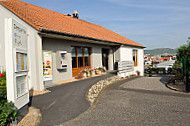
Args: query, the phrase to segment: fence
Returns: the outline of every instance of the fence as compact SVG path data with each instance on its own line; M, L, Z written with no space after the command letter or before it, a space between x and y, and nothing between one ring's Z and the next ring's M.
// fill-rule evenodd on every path
M118 76L123 77L129 76L133 74L134 70L134 62L132 61L121 61L123 62L118 62L118 74L117 72Z

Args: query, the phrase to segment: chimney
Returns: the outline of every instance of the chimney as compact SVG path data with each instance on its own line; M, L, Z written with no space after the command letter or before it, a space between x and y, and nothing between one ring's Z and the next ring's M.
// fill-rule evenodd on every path
M77 11L75 11L73 13L72 12L73 18L77 18L78 20L79 16Z

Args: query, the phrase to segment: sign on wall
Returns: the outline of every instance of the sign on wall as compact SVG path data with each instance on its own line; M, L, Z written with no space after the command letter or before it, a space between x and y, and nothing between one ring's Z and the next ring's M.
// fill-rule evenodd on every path
M44 81L52 80L52 52L50 51L43 51L43 71Z
M27 67L28 62L26 61L28 60L27 55L27 33L26 28L14 20L13 19L12 26L13 44L13 50L14 58L16 54L16 60L14 60L15 74L16 84L17 98L26 93L28 93L28 82L27 78L28 74Z
M16 52L16 72L27 71L27 53Z
M19 109L25 105L29 102L28 80L28 58L27 39L28 35L27 34L27 28L15 20L11 18L5 20L5 28L6 26L5 33L5 38L6 42L5 44L5 48L6 54L5 52L6 62L7 84L7 99L10 101L14 102L16 107Z
M27 92L27 86L26 88L27 84L26 86L27 80L27 76L25 75L23 76L17 76L16 79L17 93L17 97L19 97L23 95Z

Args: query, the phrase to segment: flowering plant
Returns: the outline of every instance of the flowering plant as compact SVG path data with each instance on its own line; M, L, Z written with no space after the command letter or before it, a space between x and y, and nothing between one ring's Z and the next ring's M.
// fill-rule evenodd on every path
M1 74L0 72L0 86L6 86L6 72L2 72Z
M0 77L4 77L4 74L0 73Z
M18 111L16 107L15 108L14 103L8 101L7 98L6 82L6 72L2 72L1 74L0 72L0 125L2 126L7 125L13 120L17 119Z
M103 67L99 67L98 70L102 72L105 72L105 69Z
M89 70L90 72L95 70L91 68Z
M79 73L79 75L75 78L78 79L82 79L84 77L83 74Z

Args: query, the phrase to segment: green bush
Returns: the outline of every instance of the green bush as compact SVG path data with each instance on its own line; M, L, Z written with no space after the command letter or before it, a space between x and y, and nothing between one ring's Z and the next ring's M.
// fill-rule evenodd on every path
M156 72L156 68L151 68L152 71Z
M0 106L0 124L1 126L5 126L11 122L13 120L17 119L18 111L16 107L15 108L14 103L10 102L8 102L8 101L4 99L3 101L5 102L1 105Z
M178 61L176 61L173 66L172 69L173 73L177 73L177 67L183 68L182 67L182 63Z
M176 74L174 78L176 80L183 80L183 75L181 74Z
M2 73L0 73L0 126L5 126L11 122L13 120L17 119L18 111L16 107L15 108L14 103L8 101L7 99L6 84L6 73L4 72Z
M0 105L2 101L5 101L2 99L7 99L6 85L6 73L4 72L2 73L0 73L1 76L4 76L2 77L0 77Z

